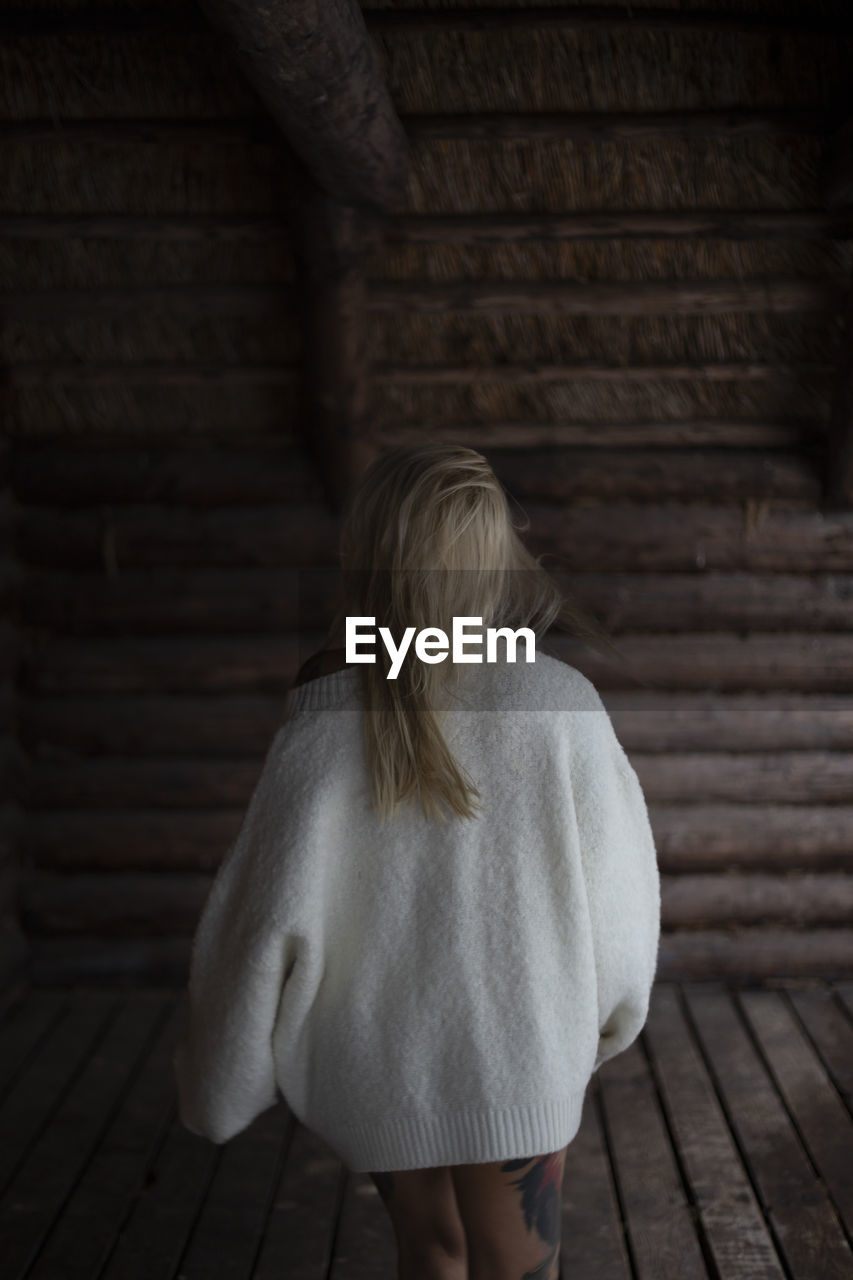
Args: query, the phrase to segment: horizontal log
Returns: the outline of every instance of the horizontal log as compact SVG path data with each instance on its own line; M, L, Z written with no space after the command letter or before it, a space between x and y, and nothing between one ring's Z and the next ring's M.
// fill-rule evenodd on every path
M709 802L819 804L843 803L853 797L853 752L787 751L746 753L698 751L687 753L631 753L631 759L649 801L684 804Z
M692 361L638 364L615 364L598 361L550 364L533 361L521 364L462 365L452 364L433 365L374 363L371 370L372 381L379 386L442 386L468 385L482 381L506 385L533 385L570 383L576 380L607 383L672 381L773 383L807 377L824 377L833 372L833 366L827 363L787 364L783 366L767 362L747 361ZM13 384L22 365L9 367L9 377ZM43 364L38 366L48 372L53 366Z
M802 928L826 925L848 925L853 918L853 876L842 874L789 873L780 875L727 872L723 874L667 875L661 876L662 926L667 929L716 928L735 924L748 925L771 924L795 928Z
M853 568L853 516L848 512L786 509L787 503L745 501L742 507L723 507L697 500L691 503L629 503L613 501L595 506L526 500L523 506L531 522L526 544L536 553L558 558L567 570L576 571L624 569L652 571L745 569L788 572L847 571Z
M810 424L802 421L778 422L710 419L659 421L648 422L575 420L556 422L543 421L442 424L395 424L373 428L372 439L383 448L434 441L456 443L488 453L494 450L518 448L565 447L578 448L591 446L597 449L709 447L762 448L768 450L807 449L825 429L824 424Z
M10 484L19 503L40 503L63 507L85 507L93 504L156 503L214 508L229 504L306 503L322 501L321 479L304 448L272 442L264 445L226 447L206 441L195 447L182 448L170 443L141 448L133 444L98 447L85 441L75 446L51 441L39 444L16 441L10 471Z
M17 445L11 464L11 485L18 503L82 507L97 503L162 502L170 506L214 507L232 503L251 506L297 500L306 504L323 500L319 474L303 450L291 445L280 446L180 448L62 447L51 442L41 445ZM820 479L812 459L795 450L767 452L760 449L715 448L701 454L691 447L644 449L627 445L605 456L600 447L494 449L489 460L497 475L518 497L551 499L584 496L629 498L643 495L661 500L685 497L773 497L815 502L820 494ZM628 441L644 424L621 424ZM607 424L590 424L591 432L607 431ZM672 424L675 433L687 424Z
M456 213L448 214L414 213L383 219L384 240L388 245L425 242L441 244L527 243L531 240L661 239L702 238L742 240L779 237L808 238L819 236L848 238L853 231L853 215L843 210L835 212L800 210L667 209L651 210ZM5 221L0 215L0 231Z
M773 13L708 10L680 10L656 7L626 8L611 4L580 4L566 8L556 6L451 8L447 9L369 9L364 12L365 25L374 35L415 34L431 35L447 32L479 32L545 30L627 29L633 31L716 31L747 34L811 33L822 36L843 35L847 29L842 15L806 12ZM100 35L145 31L189 31L202 40L207 27L197 6L185 4L119 7L95 4L75 9L12 9L0 14L0 32L9 36L20 35L50 37L72 34Z
M26 627L46 627L65 635L165 635L186 632L277 633L281 631L329 627L337 604L341 576L335 567L300 570L267 568L231 570L127 570L113 577L97 572L57 573L47 572L27 577L20 592L20 618Z
M52 288L9 291L3 294L4 309L11 320L54 322L80 315L123 316L165 312L183 318L213 318L243 314L280 316L293 310L296 302L294 287L290 284L183 284L153 285L93 286L89 288Z
M221 694L123 696L115 693L106 697L82 695L31 697L21 696L18 707L18 728L22 745L28 750L79 756L99 755L152 756L175 754L204 757L263 756L285 716L285 695L219 693ZM851 739L853 743L853 715L851 711Z
M266 694L168 695L60 695L19 698L17 727L23 748L48 754L150 756L174 754L203 757L262 755L284 717L284 697L277 699ZM695 751L853 751L853 694L729 694L630 690L604 691L603 700L619 738L628 753Z
M821 928L798 931L764 926L729 930L680 930L664 932L661 939L656 977L659 982L717 980L743 985L783 978L850 978L853 974L853 928ZM189 938L124 939L80 938L36 938L31 945L30 979L36 986L87 983L147 982L183 986L187 979L191 944Z
M822 109L757 109L649 111L595 111L420 113L399 116L408 139L416 143L443 140L522 141L526 140L603 141L633 141L643 139L769 138L781 136L822 136L832 125L830 113ZM281 138L271 116L254 115L181 118L64 118L59 127L52 117L22 119L0 122L0 143L36 145L57 140L61 129L62 142L97 143L119 141L127 145L147 144L162 147L177 143L197 145L249 145L282 147Z
M522 506L531 521L524 538L531 551L546 556L546 567L553 567L555 557L568 572L628 570L648 572L759 571L793 573L853 571L853 514L835 511L825 516L808 503L747 500L724 507L698 498L691 502L546 502L527 499ZM110 508L108 513L56 511L47 506L21 505L15 523L16 554L24 565L42 568L99 568L115 574L131 567L231 566L330 567L338 563L338 523L320 504L271 503L257 508L199 510L154 505Z
M262 633L329 627L339 600L339 572L333 569L127 570L112 578L98 572L45 572L25 578L19 593L20 619L24 626L49 628L63 635L167 635L187 632ZM853 630L853 575L791 575L725 574L712 572L687 574L575 574L568 583L555 576L562 587L588 611L596 614L610 631L704 631Z
M761 805L757 804L659 805L652 802L648 807L661 870L672 874L714 872L735 868L754 871L853 871L853 844L850 839L853 805ZM239 831L245 814L244 804L230 809L70 809L50 811L40 808L28 813L20 834L21 852L28 864L58 871L114 870L214 872Z
M578 4L569 6L467 7L436 9L425 8L371 9L364 14L367 26L374 33L383 35L458 32L492 33L506 31L603 29L607 32L624 29L637 33L652 30L687 32L716 31L745 34L811 33L822 36L847 33L842 14L805 13L777 13L706 10L680 10L650 6L624 7L613 4Z
M656 974L656 981L698 981L714 979L742 985L782 978L853 978L853 928L812 928L799 931L769 926L734 927L728 930L676 930L662 934Z
M787 135L821 135L831 125L830 113L819 109L733 109L720 111L689 110L632 112L616 111L561 111L523 112L481 111L469 113L424 113L401 115L402 122L412 142L461 139L495 141L541 139L584 141L663 139L673 137L683 140L730 137L745 138Z
M816 634L745 635L683 633L676 635L620 635L615 642L617 653L604 655L573 637L563 639L555 635L550 642L552 653L582 670L593 683L603 688L655 687L659 689L738 691L776 690L849 693L853 688L853 636L829 633Z
M63 934L91 934L111 937L193 934L212 882L211 875L178 873L81 873L61 875L35 871L24 878L20 896L22 922L31 936ZM776 874L720 873L661 877L662 921L663 929L727 927L732 924L777 924L795 928L832 924L843 925L853 918L853 876L840 874Z
M853 866L853 850L850 839L853 804L830 805L690 804L652 804L649 810L661 870L677 872L715 872L722 868L750 870L850 870Z
M430 242L440 244L502 243L550 240L707 238L741 240L773 238L849 238L853 233L853 216L842 210L835 214L819 210L702 209L637 211L628 209L615 211L511 212L385 215L382 219L382 236L387 244ZM0 213L0 237L15 239L97 238L101 239L215 242L263 238L290 240L286 219L265 214L193 213L179 214L35 213Z
M150 505L124 511L110 507L108 514L85 512L57 512L45 507L22 507L16 525L16 550L21 561L29 565L78 567L97 566L114 575L130 565L275 566L279 568L333 565L338 563L338 522L321 504L275 503L266 506L204 511Z
M259 779L263 760L254 757L195 760L171 756L162 759L60 760L34 760L27 774L28 787L23 798L26 807L44 812L59 808L67 810L93 808L105 810L128 808L184 809L193 808L245 808Z
M621 449L604 457L598 449L522 449L493 450L489 458L493 471L515 498L523 499L572 500L582 495L605 499L682 500L687 497L736 501L747 499L784 499L818 503L821 491L820 472L812 459L797 452L727 449L700 451L694 448Z
M34 638L23 655L20 672L20 689L32 692L128 692L145 690L161 692L264 692L273 698L284 696L303 661L319 648L326 635L325 628L322 633L285 632L267 637L249 636L227 637L181 637L138 640L117 637L109 640Z
M207 363L203 362L163 362L159 363L123 362L112 364L90 361L67 364L45 361L26 361L8 365L4 373L4 385L12 390L42 387L72 386L87 389L130 386L231 388L262 384L290 386L300 381L301 371L298 365L291 366Z
M594 612L609 630L699 631L748 629L752 631L794 630L798 631L853 630L853 575L804 574L728 574L711 571L691 574L675 573L663 575L644 573L577 573L570 577L554 575L562 587L588 610ZM21 604L26 613L26 593Z
M516 314L632 316L806 312L836 310L843 296L838 280L831 278L761 278L736 280L678 279L636 281L514 280L463 279L454 281L370 280L366 308L373 313L512 315ZM166 311L180 317L215 317L248 314L253 316L280 315L293 310L297 299L291 284L211 284L183 283L167 285L102 286L7 291L3 297L5 313L14 321L56 321L79 314L113 316Z
M109 985L129 983L184 987L188 978L192 939L182 936L171 938L102 939L97 937L81 938L38 938L31 941L28 969L29 982L36 987L45 986L54 987L83 983L90 985Z
M150 214L98 212L84 213L37 213L17 214L0 212L0 236L11 239L40 240L65 240L70 237L85 239L183 241L215 243L247 239L267 238L289 241L290 235L287 220L279 215L259 213L190 213ZM47 15L43 12L38 15L38 20Z
M124 145L150 145L158 149L171 145L262 147L273 147L280 151L284 145L278 128L270 115L264 112L232 116L203 116L179 118L79 117L66 117L59 121L50 116L0 121L0 145L22 144L29 146L55 142L81 144L118 142Z
M599 281L549 280L459 280L451 281L371 280L368 301L369 311L384 313L508 315L517 314L572 315L634 315L780 313L837 310L844 296L838 280L805 278L767 278L732 280L700 279L674 279L635 281ZM16 315L15 299L20 298L25 307L27 295L14 295L11 310Z
M192 934L212 882L212 875L179 873L155 874L124 872L108 874L77 873L70 875L31 873L24 877L21 887L21 919L29 935L60 934L91 934L111 936L151 936Z
M629 690L605 692L603 701L623 746L630 752L714 750L745 751L791 750L844 751L853 749L853 694L717 694ZM88 709L80 708L79 718L91 715L92 703Z
M648 687L664 690L771 691L847 693L853 688L853 635L827 633L735 636L727 633L696 633L647 635L626 633L614 641L615 649L602 653L578 637L553 634L538 647L578 668L601 689ZM21 660L21 688L28 693L135 692L264 692L284 694L302 662L327 638L323 632L283 633L270 637L182 637L147 639L36 638L31 642Z
M374 364L370 374L373 384L380 387L469 385L482 382L513 386L573 383L578 380L599 383L642 383L663 381L712 383L741 382L764 384L830 376L834 369L828 364L794 364L780 365L743 361L623 365L591 362L556 365L408 365ZM293 386L302 377L299 366L191 363L93 362L65 364L41 361L26 361L7 365L3 384L11 390L63 386L93 389L118 386L197 387ZM521 430L535 431L537 423L522 424ZM787 429L780 426L771 429L780 432ZM741 429L750 423L739 423Z
M97 870L192 872L214 873L238 834L245 816L245 804L237 807L189 811L144 809L128 810L73 809L51 812L38 809L30 812L20 834L20 848L27 865L59 871L78 873Z
M171 755L159 759L135 758L66 760L34 759L25 776L28 784L21 803L44 810L94 807L108 809L127 807L176 808L238 806L247 804L263 763L256 758L195 759ZM723 801L750 804L841 804L853 795L853 752L796 752L736 753L699 751L682 755L671 753L630 754L648 802L685 804Z

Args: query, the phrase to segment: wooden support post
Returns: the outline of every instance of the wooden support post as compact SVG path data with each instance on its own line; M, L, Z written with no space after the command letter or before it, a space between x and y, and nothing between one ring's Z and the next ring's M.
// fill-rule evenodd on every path
M834 509L853 509L853 285L848 292L845 308L844 325L841 341L841 352L833 398L832 413L826 447L825 504Z
M230 38L244 71L293 147L326 192L340 202L378 211L398 211L405 194L408 148L406 135L386 86L358 0L291 0L278 4L257 4L250 0L201 0L201 7L213 24Z
M853 281L846 295L839 364L834 391L831 420L827 440L824 491L825 505L837 509L853 510ZM835 134L828 148L824 173L824 201L829 211L834 214L853 211L853 116Z
M367 287L363 255L379 233L377 221L353 207L341 204L325 193L295 155L291 156L292 173L290 218L293 251L296 264L303 343L303 427L308 448L322 476L328 501L338 514L377 449L370 441L369 395L370 389L367 321Z

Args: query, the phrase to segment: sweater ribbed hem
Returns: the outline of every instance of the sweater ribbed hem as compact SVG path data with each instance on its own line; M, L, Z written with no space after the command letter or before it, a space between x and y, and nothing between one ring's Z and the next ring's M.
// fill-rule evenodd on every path
M414 1116L391 1117L385 1120L344 1126L335 1130L334 1148L353 1172L389 1171L505 1160L549 1154L566 1146L576 1136L581 1118L586 1087L563 1099L500 1109L472 1110L420 1117Z

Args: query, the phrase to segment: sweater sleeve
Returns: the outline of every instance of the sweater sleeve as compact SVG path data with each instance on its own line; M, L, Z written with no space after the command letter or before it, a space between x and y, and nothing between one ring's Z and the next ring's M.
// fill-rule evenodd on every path
M280 758L274 743L267 757L239 833L218 869L203 909L193 942L188 987L184 997L183 1018L173 1059L178 1091L179 1116L186 1129L221 1145L278 1101L271 1041L288 962L288 937L279 920L277 909L277 870L280 860Z
M646 1021L657 964L660 930L660 883L654 839L640 782L618 739L597 691L594 695L595 709L575 715L573 785L583 871L592 929L599 1007L599 1041L593 1071L633 1043Z

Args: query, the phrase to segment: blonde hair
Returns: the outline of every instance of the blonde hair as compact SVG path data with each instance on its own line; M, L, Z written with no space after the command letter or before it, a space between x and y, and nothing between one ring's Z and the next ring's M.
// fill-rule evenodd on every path
M391 660L377 634L380 626L388 627L397 644L407 628L439 627L450 635L454 616L481 617L484 627L530 627L538 638L553 625L578 632L613 649L608 633L565 596L551 575L525 547L517 533L531 524L525 514L517 526L512 519L507 495L484 456L469 448L437 442L391 448L372 461L346 508L340 534L341 603L330 626L327 644L343 643L346 616L376 617L376 663L359 667L364 677L364 734L373 805L382 822L392 819L400 803L418 798L425 816L443 821L442 802L458 817L473 818L479 808L480 792L452 755L439 726L444 713L435 714L443 697L458 680L461 667L448 661L431 665L408 656L395 680L386 679Z

